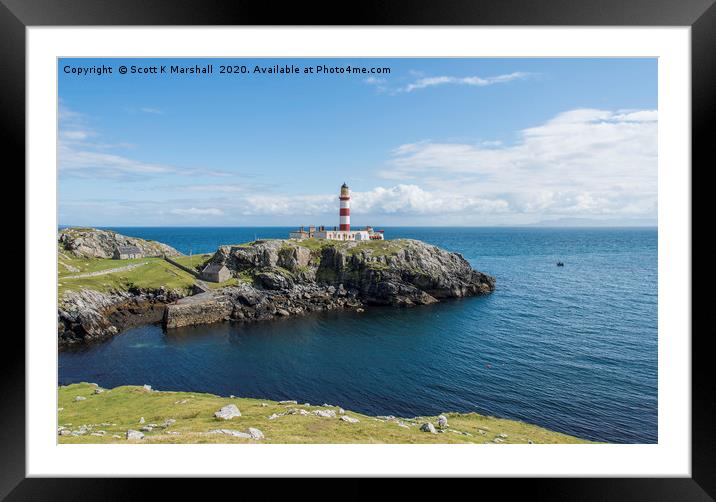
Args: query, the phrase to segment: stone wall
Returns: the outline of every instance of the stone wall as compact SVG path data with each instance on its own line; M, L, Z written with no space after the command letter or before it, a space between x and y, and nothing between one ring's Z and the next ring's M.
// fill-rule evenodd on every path
M199 272L194 269L192 269L181 264L172 259L165 255L164 259L171 264L183 270L197 278L201 278Z
M217 322L229 317L232 312L233 307L231 303L215 297L210 293L204 293L181 300L174 304L167 305L164 315L164 325L167 329L199 324L207 324Z

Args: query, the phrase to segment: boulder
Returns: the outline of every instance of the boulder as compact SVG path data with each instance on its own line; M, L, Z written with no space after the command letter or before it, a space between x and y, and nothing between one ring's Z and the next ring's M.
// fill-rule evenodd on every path
M333 410L315 410L313 413L317 416L321 417L330 418L335 418L337 413Z
M248 433L251 437L252 439L256 440L260 440L265 438L265 437L262 431L256 428L254 428L250 427L249 429L248 427Z
M340 416L340 420L345 422L352 423L357 423L360 421L356 418L345 415Z
M262 272L255 276L256 280L265 288L271 290L279 290L291 288L294 283L291 278L276 272Z
M231 418L242 416L237 406L233 404L231 404L221 408L221 409L214 413L214 415L217 419L228 420L233 419Z
M437 423L439 428L443 429L448 427L448 421L446 416L441 414L437 418Z
M86 400L86 397L82 396L76 396L74 400L75 401L82 401Z
M252 436L248 433L243 432L235 430L225 429L215 429L208 432L210 434L222 434L248 439L252 439Z
M145 435L142 432L129 429L126 433L126 439L131 440L140 440L144 439Z
M428 432L433 434L437 434L437 430L433 424L428 422L421 425L420 430L424 432Z

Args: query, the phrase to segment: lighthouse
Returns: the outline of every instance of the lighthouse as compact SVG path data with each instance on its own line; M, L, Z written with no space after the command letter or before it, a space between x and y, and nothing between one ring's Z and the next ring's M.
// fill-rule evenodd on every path
M339 198L340 202L339 214L340 218L340 223L339 230L341 231L350 232L350 189L344 182L340 190L340 194Z
M323 225L316 227L312 225L306 231L304 226L294 231L289 232L289 239L312 239L310 238L345 241L384 240L383 230L374 230L372 226L367 226L363 229L359 230L351 230L350 219L350 190L345 182L340 188L339 203L339 227L327 228Z

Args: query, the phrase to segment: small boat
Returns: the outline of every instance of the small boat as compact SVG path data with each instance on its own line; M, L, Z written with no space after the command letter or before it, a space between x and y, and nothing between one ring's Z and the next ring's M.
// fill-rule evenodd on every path
M559 261L555 264L559 267L563 267L564 265L565 264L561 261Z

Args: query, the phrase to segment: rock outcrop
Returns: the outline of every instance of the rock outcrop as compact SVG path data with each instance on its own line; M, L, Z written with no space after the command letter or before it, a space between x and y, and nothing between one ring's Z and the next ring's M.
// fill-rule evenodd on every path
M226 287L217 292L206 293L186 298L166 306L164 326L170 328L209 323L225 320L241 322L261 321L310 313L343 309L361 311L367 306L358 296L358 291L316 284L294 285L288 289L274 290L264 289L248 284L241 284L234 287Z
M215 418L223 420L229 420L236 417L240 417L241 414L237 406L233 404L231 404L223 407L219 410L214 413Z
M494 290L495 278L474 270L462 256L419 241L405 240L359 242L267 240L236 246L222 246L209 261L228 267L238 284L184 298L184 292L164 289L106 293L92 291L70 292L63 297L58 316L58 332L60 345L97 340L113 335L127 327L163 321L166 329L228 320L240 322L260 321L309 313L342 309L350 309L359 312L372 305L408 306L431 304L445 298L455 298L487 294Z
M156 323L162 321L167 304L174 302L183 296L183 291L167 290L161 287L155 290L146 290L134 289L105 293L89 290L67 292L62 298L58 310L58 345L64 346L101 340L114 335L125 329L144 324Z
M315 241L268 240L237 246L222 246L212 258L210 262L226 265L235 276L251 277L257 287L269 290L288 290L297 285L314 284L357 291L357 296L368 304L397 305L428 304L443 298L453 298L489 294L494 288L495 278L474 270L462 256L416 240L401 239L397 240L358 242Z
M58 234L58 249L76 256L88 258L112 258L115 249L119 246L136 246L141 250L144 257L159 256L179 256L183 254L172 247L162 243L123 235L112 231L91 228L71 227L60 230Z

